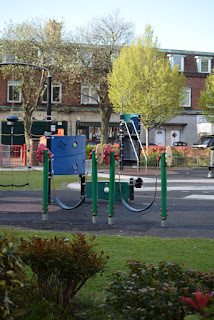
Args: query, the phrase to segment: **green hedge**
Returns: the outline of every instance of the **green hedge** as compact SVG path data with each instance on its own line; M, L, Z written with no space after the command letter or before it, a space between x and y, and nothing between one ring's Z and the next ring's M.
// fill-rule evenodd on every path
M160 262L156 265L135 261L130 261L127 263L128 271L126 272L117 271L113 275L113 279L106 291L108 295L105 301L104 308L109 319L138 320L138 319L151 320L176 320L183 319L185 315L191 310L188 305L184 303L181 297L189 297L199 288L206 292L212 292L214 285L214 272L209 274L190 270L184 270L182 266L176 263Z

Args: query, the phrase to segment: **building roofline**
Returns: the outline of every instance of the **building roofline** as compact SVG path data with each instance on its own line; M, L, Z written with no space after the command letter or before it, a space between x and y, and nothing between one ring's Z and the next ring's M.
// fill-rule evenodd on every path
M198 51L180 50L176 49L165 49L159 48L159 50L164 52L171 53L183 54L187 53L185 54L205 55L209 56L210 55L214 56L214 52L210 52Z

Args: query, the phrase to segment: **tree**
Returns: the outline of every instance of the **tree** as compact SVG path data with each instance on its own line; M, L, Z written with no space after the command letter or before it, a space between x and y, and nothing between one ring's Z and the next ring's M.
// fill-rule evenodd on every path
M158 49L157 39L154 40L152 27L147 25L143 36L139 38L128 47L124 47L121 51L120 56L114 61L113 70L109 75L109 98L113 105L116 112L137 113L141 114L141 122L146 131L146 144L148 148L148 139L149 130L176 116L183 109L180 105L184 96L185 78L183 74L178 72L178 67L171 69L168 59L165 59L164 53Z
M108 124L113 111L113 107L108 98L108 93L107 74L112 71L112 64L114 59L117 55L122 46L129 44L133 37L134 33L134 27L131 22L127 22L119 16L118 12L115 12L102 17L94 19L85 27L81 27L77 32L76 41L79 45L78 49L78 56L81 63L80 74L85 76L84 77L80 76L80 80L91 85L92 89L88 94L88 96L96 101L97 106L100 110L101 114L101 143L108 143Z
M208 122L213 123L214 123L214 73L213 72L206 78L204 90L201 91L199 104L200 107L203 111L204 116L207 120Z
M76 49L70 46L70 44L62 38L62 24L55 21L44 21L36 20L26 21L20 24L9 23L2 32L1 39L0 48L3 59L3 62L17 62L28 63L44 67L48 67L51 71L52 81L57 81L64 82L68 85L69 81L72 81L70 75L76 72L71 72L74 68L76 56ZM11 65L0 68L6 78L12 80L16 80L18 84L16 90L21 91L21 109L23 113L25 141L27 145L27 150L29 150L29 142L32 123L32 117L38 106L41 102L46 91L47 86L46 81L46 76L43 71L27 66L13 66Z

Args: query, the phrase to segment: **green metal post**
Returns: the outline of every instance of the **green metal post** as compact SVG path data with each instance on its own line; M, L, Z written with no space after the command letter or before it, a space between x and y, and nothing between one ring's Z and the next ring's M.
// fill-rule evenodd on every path
M168 211L167 206L167 180L166 163L165 152L162 152L161 155L161 223L162 227L165 227L168 214L167 211Z
M112 224L113 223L113 219L115 211L114 209L115 209L114 203L115 199L115 158L113 150L110 155L110 170L109 187L109 207L108 214L109 212L108 220L108 224Z
M98 190L97 173L97 164L95 150L93 150L92 153L92 223L94 223L94 225L97 221L98 211L99 213L98 206Z
M44 150L44 156L43 173L43 207L42 216L42 220L48 220L48 185L49 167L49 163L48 150Z

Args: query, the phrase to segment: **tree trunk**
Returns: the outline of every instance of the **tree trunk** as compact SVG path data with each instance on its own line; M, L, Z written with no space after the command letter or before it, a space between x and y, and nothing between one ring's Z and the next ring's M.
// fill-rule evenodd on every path
M24 128L25 142L26 146L27 154L26 156L29 161L30 144L30 139L31 129L32 121L31 116L28 111L29 110L24 109L23 111L24 115L23 117L24 123Z
M108 128L109 122L112 112L112 107L104 108L105 107L101 108L101 144L107 144L108 142Z

